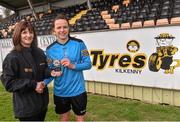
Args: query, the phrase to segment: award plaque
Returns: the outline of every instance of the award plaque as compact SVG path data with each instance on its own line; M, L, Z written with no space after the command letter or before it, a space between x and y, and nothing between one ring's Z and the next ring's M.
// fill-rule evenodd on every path
M60 60L53 60L53 65L52 69L56 71L61 71L61 65Z

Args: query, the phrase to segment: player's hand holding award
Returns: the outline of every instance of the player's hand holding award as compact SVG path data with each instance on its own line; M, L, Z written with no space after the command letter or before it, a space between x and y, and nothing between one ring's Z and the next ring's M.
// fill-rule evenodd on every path
M75 65L74 67L74 63L73 65L67 55L66 48L63 48L64 53L64 57L61 61L61 65L65 67L67 67L71 69L74 69Z

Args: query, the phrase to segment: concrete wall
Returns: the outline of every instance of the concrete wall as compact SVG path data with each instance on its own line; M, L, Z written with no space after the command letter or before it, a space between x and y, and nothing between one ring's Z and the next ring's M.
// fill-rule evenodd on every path
M163 104L176 106L180 106L180 91L178 90L165 89L148 87L136 86L119 84L115 84L104 82L105 83L94 81L87 81L86 83L86 87L87 91L91 93L104 95L118 97L131 99L138 100L149 103L154 104Z

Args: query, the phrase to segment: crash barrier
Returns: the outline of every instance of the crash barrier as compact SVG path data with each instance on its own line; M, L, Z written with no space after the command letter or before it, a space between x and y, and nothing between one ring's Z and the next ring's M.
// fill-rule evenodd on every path
M180 37L179 33L180 27L178 26L170 26L168 27L164 27L148 28L125 30L109 31L99 32L83 33L73 34L72 36L82 39L86 44L89 50L89 54L91 58L92 64L92 69L84 72L86 80L88 80L86 87L89 92L95 93L115 96L134 99L138 99L144 101L152 103L162 103L180 106L180 84L178 79L180 79L180 67L180 51L179 53L180 43L179 44ZM50 35L38 37L38 42L41 48L45 49L46 46L55 41L54 37ZM1 51L4 59L5 54L2 47ZM1 43L4 42L4 40L1 40Z

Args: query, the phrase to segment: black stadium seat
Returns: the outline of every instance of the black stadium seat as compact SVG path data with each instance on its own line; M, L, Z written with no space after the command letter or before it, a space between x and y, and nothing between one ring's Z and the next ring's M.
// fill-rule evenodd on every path
M6 29L4 30L8 31L9 26L15 25L15 23L23 20L29 20L35 27L38 35L42 35L51 34L51 29L52 23L57 14L62 13L60 12L66 13L66 14L69 19L69 20L83 10L87 10L87 13L83 15L78 19L76 21L74 25L70 25L70 31L75 32L91 31L96 30L111 29L108 27L111 27L103 17L101 14L102 11L107 11L107 15L110 19L114 21L115 22L110 24L122 24L129 28L129 25L131 26L133 22L136 28L136 24L141 22L143 26L155 26L157 20L158 24L161 21L168 20L170 24L171 18L175 18L173 23L176 23L177 18L180 17L180 0L131 0L129 4L127 5L123 4L123 0L98 0L94 1L91 1L92 7L93 8L89 11L86 2L78 5L75 5L67 7L55 7L55 9L50 13L37 13L37 15L43 14L42 15L42 17L38 19L40 20L35 20L31 13L29 14L20 16L16 15L12 19L5 23L0 25L0 30ZM12 32L8 32L8 36L4 37L2 33L0 31L0 38L5 38L13 37L12 36ZM116 6L116 9L113 9L113 6ZM129 24L124 24L122 23L127 23Z

